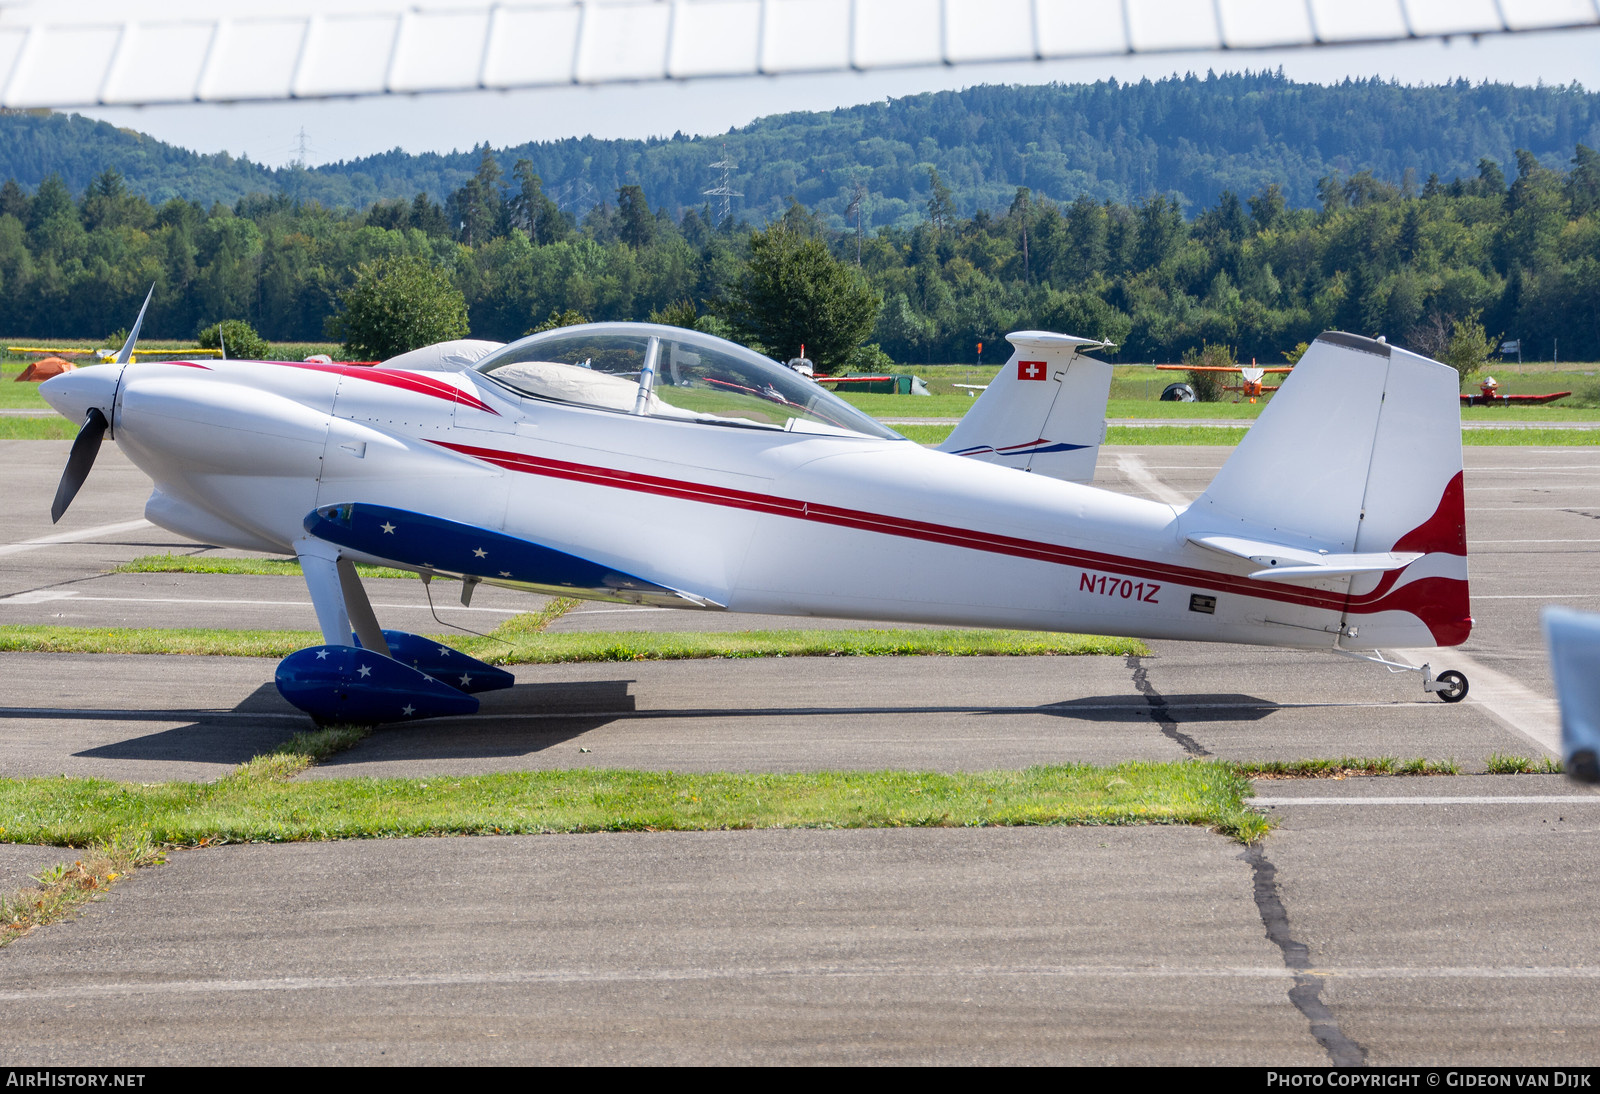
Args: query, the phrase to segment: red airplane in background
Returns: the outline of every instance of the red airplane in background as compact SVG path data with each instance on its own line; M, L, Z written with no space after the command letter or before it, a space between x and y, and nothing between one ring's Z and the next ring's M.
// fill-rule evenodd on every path
M1238 392L1252 399L1278 390L1278 385L1265 385L1261 382L1266 373L1287 373L1292 371L1293 366L1283 366L1263 367L1253 366L1214 366L1158 365L1157 370L1169 371L1239 373L1242 382L1236 385L1222 384L1223 390Z
M1479 394L1466 393L1460 394L1461 406L1493 406L1538 405L1549 403L1570 395L1570 391L1530 395L1499 395L1497 381L1491 376L1481 381Z

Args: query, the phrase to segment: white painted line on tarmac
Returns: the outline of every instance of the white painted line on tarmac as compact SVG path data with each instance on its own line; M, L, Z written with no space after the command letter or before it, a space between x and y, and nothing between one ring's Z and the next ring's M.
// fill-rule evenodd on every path
M64 532L0 546L0 556L15 554L45 548L49 546L93 540L102 537L140 529L154 527L151 522L141 519L98 526L70 532Z
M1600 506L1590 505L1568 505L1566 506L1509 506L1497 507L1493 506L1465 507L1466 512L1485 511L1499 512L1503 511L1526 512L1538 511L1569 512L1575 509L1591 509L1600 508Z
M1461 795L1326 797L1259 797L1249 800L1252 805L1270 807L1282 807L1304 805L1329 806L1399 806L1418 805L1422 806L1556 804L1600 804L1600 795L1569 795L1483 795L1479 796Z
M1587 538L1533 539L1473 539L1468 547L1489 544L1551 544L1574 543L1592 545L1600 543L1600 537Z
M1114 458L1118 469L1133 483L1161 501L1174 506L1187 506L1191 502L1190 498L1166 485L1146 468L1141 458L1137 454L1117 453Z
M1600 592L1591 594L1565 592L1553 594L1522 594L1472 595L1471 600L1522 600L1526 599L1543 600L1590 599L1600 596Z
M1296 975L1379 980L1459 979L1502 980L1600 980L1600 966L1450 966L1320 967L1294 971L1280 966L1251 966L1148 964L1024 965L969 964L936 966L908 960L904 962L864 962L791 966L734 965L618 969L558 968L308 976L109 981L42 986L0 992L0 1002L30 1002L134 996L191 996L232 993L373 990L503 985L856 979L869 977L902 980L936 980L950 978L1023 978L1093 980L1237 980L1291 981Z
M1463 672L1468 679L1469 689L1465 702L1478 706L1504 727L1532 742L1552 756L1561 756L1560 712L1556 700L1539 695L1508 676L1490 668L1458 650L1439 650L1426 659ZM1396 659L1420 668L1424 661L1417 650L1396 652Z

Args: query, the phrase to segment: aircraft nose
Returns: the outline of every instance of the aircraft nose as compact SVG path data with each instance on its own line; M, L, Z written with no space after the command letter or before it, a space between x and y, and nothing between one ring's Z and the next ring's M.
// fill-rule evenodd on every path
M110 421L119 380L123 365L95 365L66 372L44 382L40 387L40 394L54 410L74 422L81 423L90 407L98 407Z

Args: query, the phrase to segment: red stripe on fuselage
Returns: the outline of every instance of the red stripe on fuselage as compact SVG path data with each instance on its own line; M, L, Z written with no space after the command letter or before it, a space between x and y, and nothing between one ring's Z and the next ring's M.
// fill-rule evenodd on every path
M1472 620L1433 619L1425 609L1432 599L1418 596L1425 590L1407 586L1390 596L1404 569L1384 573L1373 591L1358 595L1278 585L1213 571L1142 560L1037 541L764 494L435 440L437 445L508 470L759 512L1046 562L1233 593L1259 599L1342 612L1408 611L1424 621L1440 645L1463 642ZM1461 601L1465 602L1466 581L1449 578L1427 578L1411 584L1437 591L1439 582L1458 588ZM1446 488L1439 509L1447 509L1460 476ZM1418 528L1426 528L1438 520L1438 512ZM1452 643L1444 639L1459 634Z
M452 402L458 402L498 416L498 412L475 396L453 385L431 377L411 372L378 368L314 362L263 362L284 366L324 372L369 381Z

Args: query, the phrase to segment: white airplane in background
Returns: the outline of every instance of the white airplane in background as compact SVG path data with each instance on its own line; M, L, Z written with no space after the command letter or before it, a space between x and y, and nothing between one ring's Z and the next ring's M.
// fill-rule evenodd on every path
M463 580L463 602L479 582L539 592L699 610L825 616L1330 649L1384 662L1377 649L1459 645L1470 633L1457 383L1454 370L1379 341L1333 332L1320 337L1205 492L1185 508L1083 486L1093 474L1112 367L1083 354L1104 343L1046 332L1012 334L1013 357L939 451L907 441L806 378L741 346L678 327L606 322L545 332L505 346L446 343L371 367L303 362L198 361L100 365L53 378L40 389L57 412L83 423L57 495L56 516L72 501L107 433L155 483L145 513L157 525L207 544L298 555L326 644L290 654L276 672L281 693L319 722L376 723L476 710L475 691L510 685L511 675L418 636L380 628L352 563L379 563ZM1452 702L1466 695L1465 677L1423 667L1424 689Z

